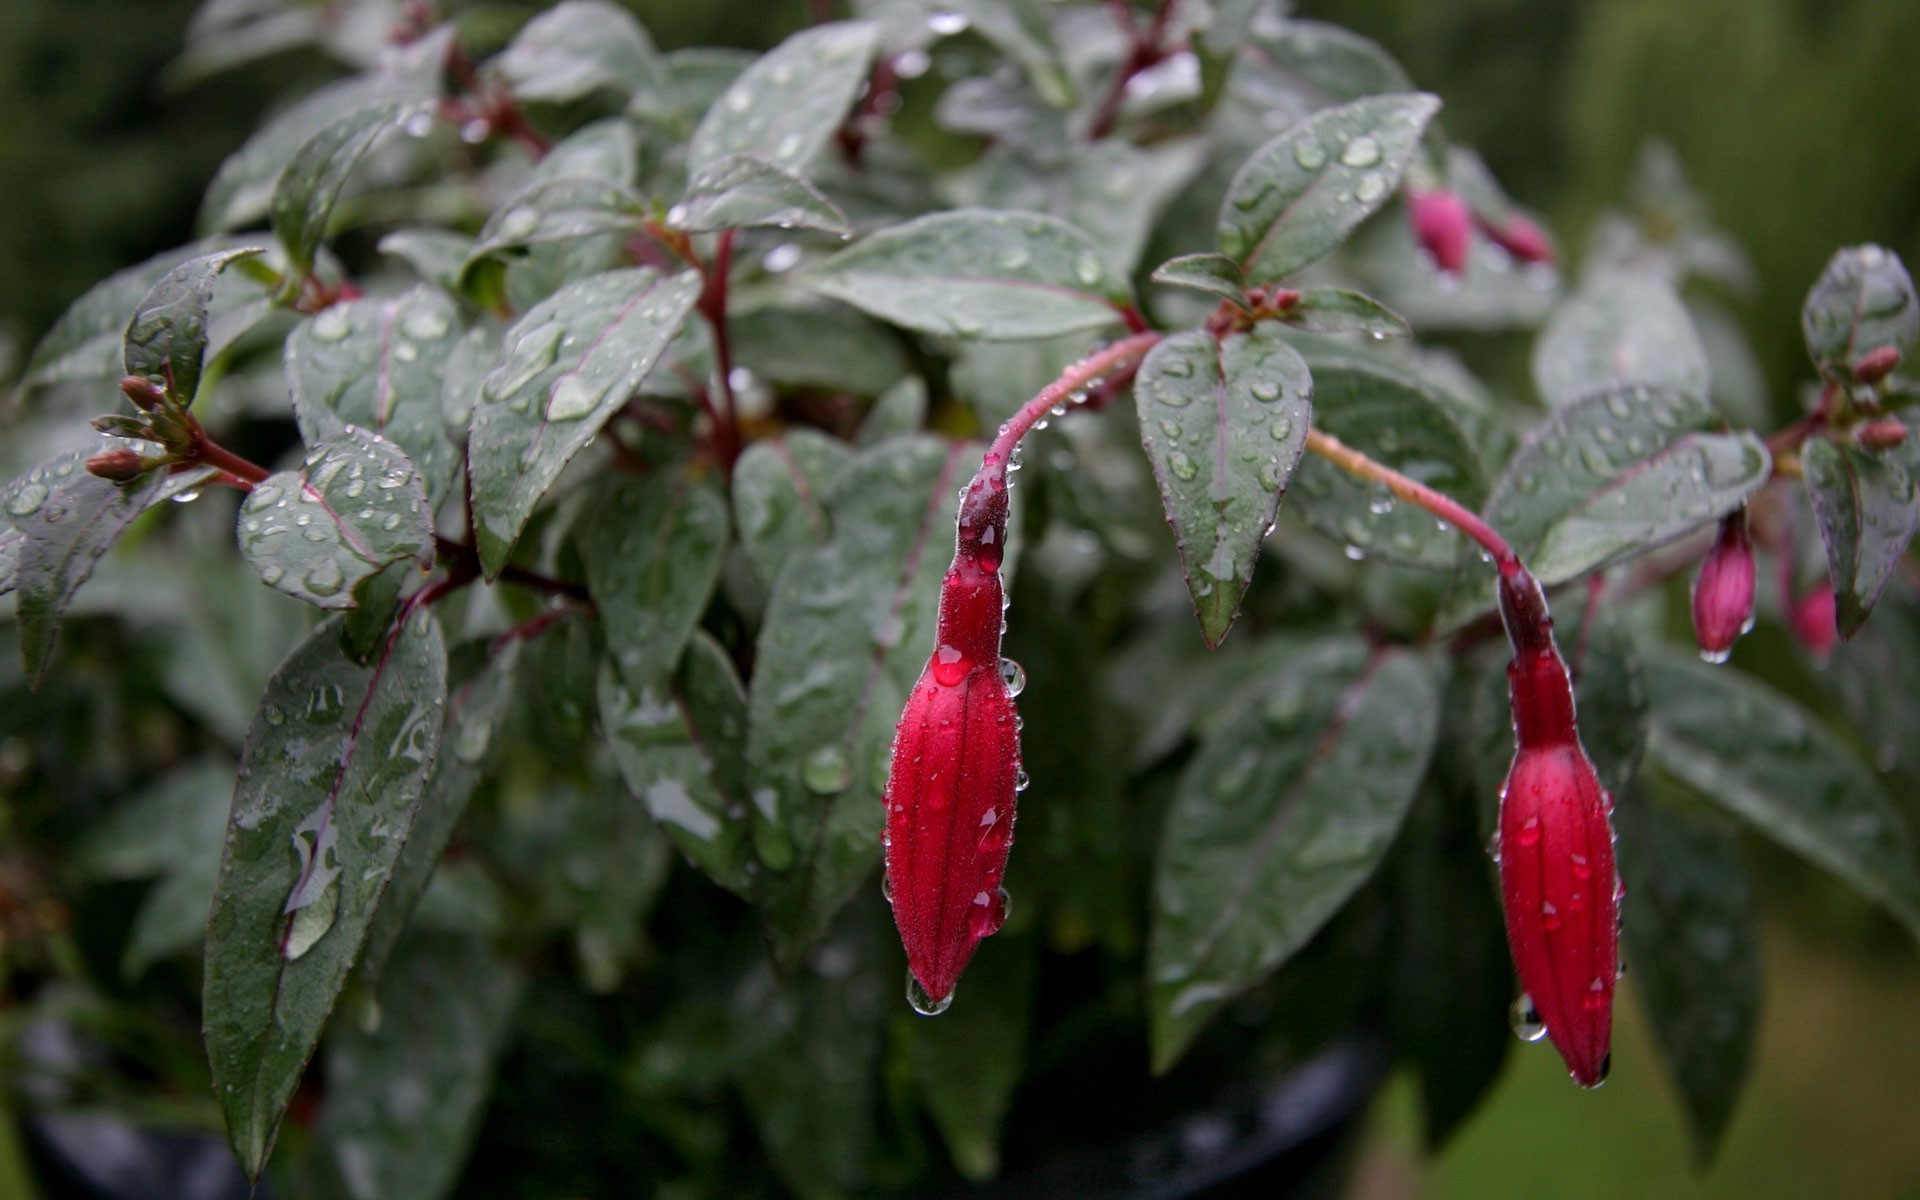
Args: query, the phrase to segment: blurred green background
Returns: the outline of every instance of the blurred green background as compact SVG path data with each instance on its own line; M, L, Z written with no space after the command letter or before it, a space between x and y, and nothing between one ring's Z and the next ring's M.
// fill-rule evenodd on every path
M1717 222L1753 255L1757 286L1736 307L1766 374L1776 413L1789 412L1804 365L1797 315L1806 288L1835 247L1871 239L1920 263L1920 109L1911 84L1920 53L1920 1L1891 0L1301 0L1299 13L1339 21L1386 44L1421 84L1446 98L1450 132L1479 148L1518 199L1546 213L1577 261L1581 233L1602 207L1617 202L1642 139L1658 135L1674 145ZM1920 1042L1909 1034L1920 1007L1920 961L1861 910L1804 903L1822 890L1790 865L1768 861L1775 906L1769 927L1766 1014L1752 1082L1719 1161L1701 1178L1691 1173L1680 1119L1630 1001L1611 1083L1597 1096L1576 1092L1545 1048L1516 1054L1492 1101L1437 1162L1425 1163L1415 1148L1412 1094L1396 1084L1382 1097L1352 1190L1355 1196L1920 1196ZM20 355L76 294L114 269L187 240L200 189L271 98L330 69L315 57L283 57L180 90L161 82L196 0L0 0L0 342ZM661 44L766 44L809 17L806 0L637 0L633 5ZM532 4L490 4L508 24Z

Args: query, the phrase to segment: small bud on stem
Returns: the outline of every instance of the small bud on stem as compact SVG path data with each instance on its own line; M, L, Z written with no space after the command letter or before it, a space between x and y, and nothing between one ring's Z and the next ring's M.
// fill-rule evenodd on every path
M1726 660L1735 641L1752 627L1756 576L1754 555L1748 530L1746 509L1742 507L1724 519L1714 543L1704 560L1692 593L1692 612L1697 641L1703 656L1714 663Z

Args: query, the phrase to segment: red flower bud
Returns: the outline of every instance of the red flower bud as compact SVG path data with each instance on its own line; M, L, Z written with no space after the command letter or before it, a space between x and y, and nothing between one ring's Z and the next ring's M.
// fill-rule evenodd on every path
M1457 275L1466 270L1472 235L1472 218L1464 201L1455 192L1441 190L1409 193L1408 216L1415 237L1440 271Z
M1542 228L1526 216L1515 213L1500 222L1481 220L1481 227L1488 237L1520 263L1554 263L1556 255L1550 241Z
M1697 641L1703 656L1710 662L1725 662L1735 641L1752 627L1756 576L1754 555L1748 534L1746 512L1742 507L1724 519L1714 544L1704 560L1693 590L1692 609Z
M1012 838L1016 794L1024 785L1013 696L1017 694L1017 667L1004 672L1000 655L1003 593L999 570L1008 514L1005 467L991 455L965 494L959 516L956 554L942 587L935 651L909 697L897 728L886 794L886 877L896 923L908 958L913 1004L924 1013L942 1012L980 940L996 932L1005 918L1006 900L1000 886Z
M1896 346L1882 345L1864 353L1852 363L1852 374L1856 382L1866 384L1879 382L1892 372L1902 361L1902 353Z
M1898 418L1890 417L1860 425L1855 431L1855 441L1861 448L1871 451L1882 451L1895 448L1905 443L1908 433L1907 427Z
M1830 581L1822 581L1807 593L1790 601L1788 608L1788 622L1790 630L1816 662L1823 664L1829 659L1838 641L1836 596Z
M87 471L95 476L117 482L125 482L137 478L147 470L149 465L137 452L122 448L98 453L88 458L84 464Z
M151 412L161 407L164 401L164 394L158 386L143 377L130 375L122 378L119 386L123 394L139 409Z
M1516 564L1502 571L1499 598L1515 653L1507 673L1518 749L1501 793L1497 844L1504 914L1510 950L1524 996L1516 1006L1516 1031L1530 1040L1550 1036L1578 1084L1591 1088L1604 1081L1608 1070L1612 1007L1617 975L1621 892L1614 865L1611 802L1578 738L1571 681L1554 641L1544 599L1536 581Z

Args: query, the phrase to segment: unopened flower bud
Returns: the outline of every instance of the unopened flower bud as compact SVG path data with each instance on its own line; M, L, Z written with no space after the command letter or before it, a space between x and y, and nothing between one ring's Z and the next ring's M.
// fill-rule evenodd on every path
M1001 883L1012 839L1016 793L1023 787L1015 706L1017 670L1004 671L1000 654L1003 601L1000 567L1008 516L1005 466L991 456L964 495L959 516L956 554L942 586L935 651L912 690L898 725L886 794L886 876L895 919L907 955L915 1006L928 1013L943 1010L978 943L998 930L1007 910Z
M1712 663L1726 660L1735 641L1752 627L1756 578L1755 561L1744 507L1724 518L1715 541L1704 560L1692 593L1692 610L1697 642L1703 656Z
M1458 194L1445 190L1410 192L1408 204L1408 216L1414 235L1438 270L1455 275L1462 273L1467 266L1472 234L1472 219L1467 206Z
M163 406L164 394L158 386L149 380L139 376L129 375L120 380L120 389L130 402L143 411L153 412Z
M1857 428L1854 435L1857 444L1864 449L1872 451L1883 451L1903 445L1908 435L1907 427L1897 418L1890 417L1863 424Z
M1608 1069L1612 1008L1618 965L1620 891L1614 865L1611 802L1579 740L1570 675L1555 643L1543 593L1531 575L1512 562L1501 568L1500 607L1514 651L1508 673L1517 751L1501 793L1497 844L1505 924L1516 974L1535 1019L1560 1052L1576 1082L1589 1088L1604 1081Z
M1877 383L1891 373L1902 362L1902 352L1894 345L1882 345L1866 352L1853 362L1851 369L1854 380L1858 383L1867 384Z
M1555 253L1551 242L1542 228L1528 217L1515 212L1501 221L1481 220L1481 227L1491 241L1498 245L1517 261L1528 264L1539 263L1552 264L1555 260Z
M1831 656L1838 640L1836 596L1831 582L1823 580L1808 592L1790 601L1788 607L1788 623L1790 630L1816 663L1824 664Z
M124 482L137 478L147 470L149 465L139 454L129 449L119 448L98 453L88 458L84 464L87 471L95 476L117 482Z

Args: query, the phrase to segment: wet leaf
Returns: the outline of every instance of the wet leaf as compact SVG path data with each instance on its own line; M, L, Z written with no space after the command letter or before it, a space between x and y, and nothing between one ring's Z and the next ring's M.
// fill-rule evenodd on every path
M1858 631L1896 571L1920 524L1920 503L1916 502L1915 479L1920 473L1920 446L1912 438L1889 450L1872 452L1817 438L1807 442L1800 451L1804 483L1823 537L1836 598L1838 631L1847 638Z
M1135 386L1141 434L1175 538L1202 633L1209 646L1218 645L1232 625L1287 483L1304 447L1311 413L1312 382L1304 361L1269 323L1218 341L1204 329L1173 335L1155 346L1140 367Z
M1536 387L1547 404L1558 408L1608 385L1642 384L1660 386L1703 398L1709 394L1708 358L1685 307L1669 284L1651 275L1609 274L1588 283L1557 308L1535 344L1532 367Z
M891 438L910 435L923 429L927 423L929 400L925 383L917 376L904 378L877 398L857 429L855 438L856 444L863 447L878 444Z
M956 1168L969 1180L988 1180L999 1172L1002 1128L1022 1073L1034 999L1039 945L1032 939L1001 935L975 959L952 1007L937 1020L915 1018L903 1025L907 1056L919 1092L943 1138Z
M419 471L430 505L443 498L459 464L458 448L448 435L440 410L443 382L463 321L457 305L440 290L422 286L394 298L357 300L332 306L297 326L287 341L284 354L285 371L302 440L311 446L340 439L347 424L369 431L397 444Z
M734 516L744 550L761 579L770 585L779 576L781 566L791 554L820 546L832 529L824 503L854 454L845 444L809 429L794 429L781 438L753 443L736 464L732 485Z
M1418 147L1424 129L1439 108L1439 100L1423 93L1374 96L1317 113L1264 144L1238 169L1220 209L1219 251L1244 265L1249 284L1272 284L1332 252L1358 224L1389 200Z
M712 163L692 179L682 200L667 213L669 226L690 232L769 226L785 229L814 229L848 237L854 232L843 211L810 183L796 175L749 155L732 155Z
M475 265L485 259L552 243L572 242L598 235L629 234L642 228L655 212L652 202L633 188L642 159L639 135L632 123L617 118L593 122L556 143L548 155L536 165L520 188L489 216L469 252L462 276L471 288Z
M397 103L383 103L353 110L322 128L303 144L278 175L270 203L269 216L274 233L286 249L296 277L311 273L315 254L326 237L336 201L352 169L378 138L413 113L425 113L424 105L404 106Z
M1897 255L1883 247L1871 244L1837 250L1812 288L1803 306L1802 327L1809 353L1825 378L1851 381L1853 364L1866 354L1889 347L1906 356L1920 336L1920 307L1910 275Z
M1798 853L1888 911L1920 939L1920 862L1903 816L1872 773L1811 712L1742 673L1664 658L1646 663L1648 692L1653 704L1648 751L1672 776L1788 849Z
M1046 216L962 209L918 218L871 235L811 270L801 281L806 286L905 328L968 339L1021 340L1094 329L1118 322L1115 303L1127 303L1127 285L1109 272L1101 246L1077 228Z
M1377 43L1340 26L1325 22L1290 18L1277 22L1252 22L1247 41L1251 61L1280 72L1316 107L1387 93L1411 91L1412 84L1404 69Z
M1242 309L1247 307L1245 278L1238 261L1221 254L1204 253L1183 255L1164 262L1153 271L1151 278L1154 282L1196 290L1228 302Z
M690 480L667 471L643 479L615 478L597 488L580 521L579 536L589 590L602 620L609 654L628 687L644 693L659 688L673 672L718 580L729 535L726 501L718 485L708 479Z
M878 864L884 813L880 802L896 718L929 653L939 582L947 566L957 490L976 461L975 451L926 437L895 439L862 452L846 467L826 499L831 531L819 546L793 551L777 575L759 637L749 710L748 761L756 849L763 866L761 904L776 958L792 963L819 937L853 890Z
M1401 652L1372 656L1358 640L1334 639L1310 645L1209 734L1182 776L1165 824L1155 880L1150 949L1150 1038L1155 1071L1168 1069L1205 1024L1239 993L1263 979L1301 948L1373 873L1393 841L1426 768L1438 724L1438 686L1422 661Z
M412 824L439 745L447 667L439 625L429 611L407 620L383 653L364 666L340 654L340 617L318 625L278 669L262 697L243 754L208 932L205 968L204 1030L215 1088L233 1146L249 1176L259 1177L280 1120L358 953Z
M705 634L694 634L672 678L633 690L614 671L602 669L599 686L600 722L627 787L690 862L722 886L741 895L747 893L749 848L744 770L748 702L745 691L721 647Z
M647 34L629 10L603 0L569 0L531 18L493 64L520 100L568 103L606 89L625 99L659 90L666 69Z
M1328 334L1363 333L1376 337L1406 336L1411 330L1403 318L1384 305L1361 293L1335 288L1311 288L1304 291L1297 302L1288 310L1285 319L1287 324L1308 332Z
M606 419L630 398L687 316L699 291L699 281L690 271L667 279L645 268L607 272L573 283L531 309L508 331L500 362L484 381L473 414L469 449L472 498L481 563L491 578L504 565L533 508L567 464L592 439Z
M452 1189L476 1138L524 986L520 974L476 936L436 933L412 936L402 946L379 992L377 1028L342 1027L330 1037L327 1058L328 1099L313 1135L351 1200L385 1200L390 1197L438 1200Z
M842 305L813 304L803 307L768 307L728 315L736 362L769 383L844 392L858 396L877 396L906 377L909 367L899 334Z
M868 23L848 21L817 25L794 35L758 59L724 90L695 130L687 151L688 173L696 178L723 158L744 153L789 171L799 171L824 146L841 124L866 78L875 45L875 28Z
M354 607L354 588L389 565L409 558L427 567L433 559L434 533L422 481L406 455L390 441L354 426L343 425L338 439L315 446L299 470L277 472L253 488L240 508L238 531L241 552L267 585L326 610Z
M197 393L208 344L208 308L216 276L231 262L260 253L256 247L202 254L173 267L146 292L125 328L123 358L126 374L144 377L185 403L191 402Z

